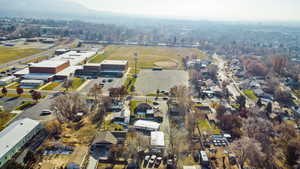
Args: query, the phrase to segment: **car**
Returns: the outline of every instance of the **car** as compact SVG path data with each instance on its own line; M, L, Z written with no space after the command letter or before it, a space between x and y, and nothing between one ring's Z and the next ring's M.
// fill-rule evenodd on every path
M147 161L149 161L150 157L148 154L147 156L145 156L144 160Z
M40 115L43 116L51 115L53 112L50 110L45 109L43 110L42 110Z
M163 100L168 100L168 98L166 97L164 97Z
M113 81L113 79L108 79L108 81L109 83Z
M102 83L106 83L106 82L105 78L103 81L102 79Z
M156 155L152 155L149 161L149 164L154 164L156 157Z
M167 161L167 165L173 165L173 160L172 159L168 159Z
M159 103L157 102L153 102L153 105L159 105Z
M162 161L162 157L157 157L155 163L156 166L159 166L160 165Z

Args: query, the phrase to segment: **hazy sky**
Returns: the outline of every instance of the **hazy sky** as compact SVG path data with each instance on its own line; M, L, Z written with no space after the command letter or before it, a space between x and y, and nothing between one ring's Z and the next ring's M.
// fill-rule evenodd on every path
M78 2L89 8L98 10L132 14L139 14L151 16L174 17L184 17L194 19L203 19L226 20L261 20L300 21L300 0L69 0Z

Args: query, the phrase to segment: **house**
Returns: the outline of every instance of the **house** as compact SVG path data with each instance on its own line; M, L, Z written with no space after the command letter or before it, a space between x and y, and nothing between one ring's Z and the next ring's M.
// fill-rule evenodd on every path
M151 105L150 105L146 103L142 103L138 105L135 109L135 111L134 109L135 114L143 114L153 116L154 112L154 111Z
M19 150L37 134L42 128L42 126L40 122L27 118L26 118L14 122L0 132L0 168L16 154Z
M117 145L118 141L116 137L109 131L103 131L101 132L100 132L95 136L90 148L91 150L92 155L97 158L103 160L107 160L109 157L111 153L110 151L113 145Z

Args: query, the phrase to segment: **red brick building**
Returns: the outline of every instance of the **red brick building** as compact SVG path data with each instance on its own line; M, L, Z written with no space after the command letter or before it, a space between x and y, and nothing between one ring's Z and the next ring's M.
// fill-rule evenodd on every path
M31 65L30 65L29 69L29 73L40 73L51 74L55 74L69 67L70 66L70 62L68 61L44 61L39 63L35 63Z

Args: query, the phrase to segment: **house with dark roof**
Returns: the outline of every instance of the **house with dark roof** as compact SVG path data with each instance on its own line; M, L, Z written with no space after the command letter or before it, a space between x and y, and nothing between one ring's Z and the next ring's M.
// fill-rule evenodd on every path
M150 116L154 114L154 111L152 106L146 103L140 103L135 109L135 111L134 109L135 114L141 114L150 115Z
M109 157L111 153L111 151L110 151L113 146L118 144L118 139L109 131L102 131L104 132L100 132L95 136L90 149L91 149L91 154L96 158L103 160L107 160Z

